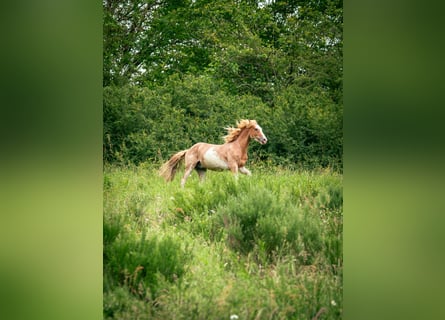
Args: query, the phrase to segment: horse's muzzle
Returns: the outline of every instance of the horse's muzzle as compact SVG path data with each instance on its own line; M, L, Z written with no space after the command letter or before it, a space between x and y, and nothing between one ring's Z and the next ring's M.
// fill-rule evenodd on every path
M261 144L263 145L267 143L267 141L268 141L266 137L261 137L263 138L258 138L257 141Z

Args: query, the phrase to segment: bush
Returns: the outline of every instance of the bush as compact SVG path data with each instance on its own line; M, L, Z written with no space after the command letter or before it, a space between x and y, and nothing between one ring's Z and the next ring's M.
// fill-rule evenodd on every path
M108 235L108 240L104 240L104 265L106 268L104 271L107 280L106 285L112 287L115 285L127 287L129 291L134 295L152 300L156 299L158 288L159 276L168 281L173 282L180 278L185 273L185 265L188 256L179 243L171 237L158 238L154 236L148 238L143 232L139 237L122 232L111 243ZM106 223L103 230L110 230ZM104 231L104 235L110 234L108 231Z
M231 199L218 210L214 220L214 230L223 229L227 244L232 249L246 255L252 253L260 259L272 260L278 255L293 254L298 257L301 263L311 263L322 247L322 241L317 223L310 213L289 205L280 201L276 195L267 189L263 188L253 188Z
M189 76L182 80L173 77L168 86L151 89L131 86L118 88L112 87L104 87L104 135L103 139L104 159L109 162L129 162L137 164L148 160L153 161L165 160L177 151L186 149L198 142L222 143L221 137L225 134L224 127L234 125L237 120L244 118L253 118L260 113L256 110L264 107L260 99L252 96L231 96L220 90L218 83L207 77L197 77Z
M222 143L221 137L225 134L224 127L235 125L237 120L245 118L257 119L270 141L264 147L252 142L249 154L251 158L261 160L271 159L274 164L311 168L319 166L330 166L336 169L342 169L342 108L333 102L327 93L320 89L304 92L294 85L274 93L272 106L268 106L258 97L251 95L235 95L225 92L220 82L208 76L197 76L187 75L182 79L173 75L167 85L154 87L150 89L133 86L104 88L104 134L103 138L104 160L108 162L135 163L150 161L159 162L167 160L173 153L190 147L197 142Z
M319 166L326 167L330 166L336 169L342 169L343 127L342 121L343 113L342 108L331 100L327 93L320 89L306 92L295 86L291 86L276 94L274 104L278 107L267 110L268 114L264 126L268 128L268 137L270 142L266 147L268 153L276 164L297 163L299 167L310 169Z
M282 184L278 184L271 179L256 177L240 177L240 181L235 181L229 173L215 173L203 184L198 184L197 179L191 182L187 189L175 192L170 210L174 213L175 222L188 231L214 242L224 241L234 251L244 255L253 255L259 260L266 259L270 261L285 255L293 255L301 264L312 264L323 250L327 256L333 264L338 263L338 258L341 253L342 239L331 234L342 234L342 198L341 181L336 177L324 174L314 180L314 176L303 173L297 180L284 176Z

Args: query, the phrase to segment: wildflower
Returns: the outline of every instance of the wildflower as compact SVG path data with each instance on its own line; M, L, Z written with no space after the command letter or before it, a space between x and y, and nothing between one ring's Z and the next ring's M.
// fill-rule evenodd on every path
M332 299L331 304L332 306L336 306L337 305L334 299L333 301Z
M230 320L236 320L240 317L237 316L239 315L233 314L230 316Z

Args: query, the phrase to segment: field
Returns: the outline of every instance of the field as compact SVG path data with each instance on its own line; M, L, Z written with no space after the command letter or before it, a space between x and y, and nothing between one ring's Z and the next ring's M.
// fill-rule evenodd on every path
M188 180L184 190L179 187L180 170L173 183L165 183L157 174L157 166L143 165L128 167L104 166L103 272L103 310L105 319L329 319L341 319L343 314L342 291L343 264L342 247L343 214L342 175L327 169L309 171L278 168L250 168L253 175L249 177L241 175L237 181L227 172L208 172L205 183L199 183L195 172Z

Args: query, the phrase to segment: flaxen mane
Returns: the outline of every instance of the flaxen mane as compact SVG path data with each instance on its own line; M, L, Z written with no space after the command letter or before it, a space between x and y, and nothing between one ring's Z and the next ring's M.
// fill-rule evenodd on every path
M224 128L228 131L227 135L223 137L225 143L228 143L236 140L243 129L253 127L257 125L257 122L254 120L247 120L243 119L245 120L240 120L237 124L237 128L230 127Z

